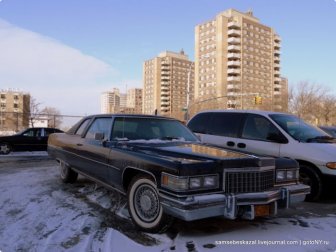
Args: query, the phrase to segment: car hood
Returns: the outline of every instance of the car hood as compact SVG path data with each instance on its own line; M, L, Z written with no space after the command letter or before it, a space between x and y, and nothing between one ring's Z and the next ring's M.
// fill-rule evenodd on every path
M270 166L274 166L275 162L273 158L263 158L259 157L214 146L202 143L184 142L185 143L177 142L170 142L172 143L152 145L132 144L134 151L140 152L149 155L153 157L158 157L183 164L197 163L202 162L207 163L212 162L219 163L222 168L227 167L251 167Z

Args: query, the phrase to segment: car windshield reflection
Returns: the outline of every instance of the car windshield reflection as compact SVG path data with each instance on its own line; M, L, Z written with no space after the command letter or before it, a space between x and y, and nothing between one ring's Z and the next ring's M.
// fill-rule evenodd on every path
M282 114L273 114L269 116L284 130L291 136L295 139L301 142L319 142L334 139L331 137L326 133L324 131L309 124L308 124L299 118L295 116Z

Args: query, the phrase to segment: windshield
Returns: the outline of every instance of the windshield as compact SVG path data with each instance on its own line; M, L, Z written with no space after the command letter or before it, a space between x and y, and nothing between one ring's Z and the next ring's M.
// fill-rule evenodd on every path
M120 117L115 119L112 132L112 140L151 140L155 139L159 140L178 141L197 141L197 137L185 126L179 121L161 118L144 118Z
M322 130L311 125L305 122L296 116L283 114L274 114L269 116L284 130L291 136L295 139L301 142L316 142L319 140L326 139L330 139L331 137L326 133Z

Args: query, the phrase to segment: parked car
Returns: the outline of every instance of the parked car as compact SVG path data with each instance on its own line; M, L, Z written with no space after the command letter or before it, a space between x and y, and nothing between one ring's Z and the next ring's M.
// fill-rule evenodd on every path
M47 149L48 136L53 133L60 132L64 132L60 130L55 128L28 128L16 134L9 136L0 136L0 154L8 154L12 151L46 151Z
M85 117L66 133L56 134L51 135L48 142L48 153L60 163L60 176L63 182L71 183L75 182L79 173L108 188L116 190L127 196L128 208L131 218L136 226L145 231L157 232L166 228L174 217L188 221L217 216L221 216L231 219L239 217L253 219L257 216L276 214L278 208L286 207L294 200L302 200L309 191L309 186L298 183L298 165L295 160L287 159L277 159L266 157L258 157L201 143L193 133L179 121L165 117L138 115L96 115Z
M264 111L226 110L215 110L201 112L194 116L187 124L190 129L199 136L202 142L223 146L235 150L240 150L261 155L267 155L277 157L287 157L292 158L298 161L300 166L300 175L302 182L311 186L311 193L307 195L306 199L312 201L319 199L322 191L323 181L326 178L336 179L336 140L323 131L306 123L297 117L289 114Z
M336 136L336 126L319 126L319 128L320 128L324 131L330 135L335 138Z

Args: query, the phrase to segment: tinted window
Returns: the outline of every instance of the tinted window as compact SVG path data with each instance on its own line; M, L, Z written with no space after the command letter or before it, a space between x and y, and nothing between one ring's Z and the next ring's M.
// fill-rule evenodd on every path
M96 118L89 128L86 134L85 138L94 139L95 133L103 133L104 135L104 139L108 139L110 130L111 128L112 118Z
M75 134L78 135L82 135L90 120L91 119L85 119L87 120L83 121L79 128L77 130Z
M210 122L211 114L209 113L201 113L195 116L189 121L188 126L191 130L192 131L196 133L207 133L208 125Z
M246 119L243 129L242 136L243 138L259 140L268 141L268 137L272 134L280 134L279 130L266 118L262 116L259 115L249 114Z
M212 113L212 115L211 124L209 124L209 128L207 129L209 134L223 136L234 137L238 137L238 133L240 128L241 119L243 115L240 113Z

